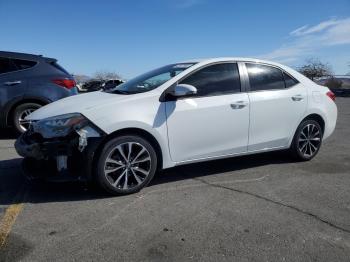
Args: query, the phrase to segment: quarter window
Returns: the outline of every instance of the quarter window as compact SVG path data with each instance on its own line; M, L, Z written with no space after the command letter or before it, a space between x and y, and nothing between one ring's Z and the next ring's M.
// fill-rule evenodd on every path
M250 90L252 91L269 90L280 89L284 89L285 87L284 77L282 72L280 69L273 67L265 65L257 64L251 64L247 63L246 66L248 73L250 85Z
M286 88L288 88L297 84L299 82L297 81L293 78L284 72L283 72L285 83Z
M217 64L206 67L194 73L185 79L181 81L181 84L188 84L192 85L197 88L197 92L196 96L208 96L221 95L239 92L241 91L240 80L239 74L238 67L236 63L225 63L221 64Z
M70 75L66 70L55 61L51 62L50 61L51 66L52 66L56 69L64 73L65 74Z

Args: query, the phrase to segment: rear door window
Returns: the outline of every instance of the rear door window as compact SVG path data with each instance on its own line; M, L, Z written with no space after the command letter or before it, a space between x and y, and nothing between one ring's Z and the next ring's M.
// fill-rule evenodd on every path
M38 63L34 61L33 61L17 59L12 59L13 62L16 66L18 71L19 70L28 69L36 65Z
M284 89L285 85L283 73L280 69L271 66L259 64L246 63L246 67L248 72L250 87L250 91L272 90L279 89Z
M0 74L16 71L17 69L17 68L13 62L8 58L6 58L0 57Z

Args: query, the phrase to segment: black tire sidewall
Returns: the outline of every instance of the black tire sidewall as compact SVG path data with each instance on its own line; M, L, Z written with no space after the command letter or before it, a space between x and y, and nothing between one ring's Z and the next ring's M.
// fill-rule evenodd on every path
M18 105L14 110L12 116L12 123L14 128L17 133L23 133L24 131L22 130L18 121L20 115L24 110L34 108L38 109L43 106L37 103L25 103Z
M110 193L116 195L124 195L134 193L140 191L143 187L147 186L154 176L156 172L157 168L157 156L155 151L152 145L145 139L139 136L135 135L126 135L111 139L111 140L106 143L101 151L100 155L98 156L97 161L95 173L98 184L105 190ZM130 189L125 190L123 189L118 189L114 187L110 184L105 176L104 171L105 160L112 149L113 149L119 144L127 143L128 142L135 142L139 143L147 149L150 154L151 160L151 168L150 173L144 181L139 185Z
M317 121L313 120L304 120L298 127L296 132L294 136L291 148L291 152L296 159L303 161L307 161L313 159L318 153L322 145L323 132L321 127L319 123ZM301 132L307 124L312 124L317 126L321 133L321 138L320 143L316 151L312 156L308 157L301 153L298 147L298 140Z

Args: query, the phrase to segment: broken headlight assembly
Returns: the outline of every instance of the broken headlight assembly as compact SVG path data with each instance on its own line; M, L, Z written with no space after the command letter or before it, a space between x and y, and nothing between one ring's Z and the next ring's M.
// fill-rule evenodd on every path
M81 114L77 113L71 113L69 114L60 115L43 119L36 122L32 123L32 129L33 133L39 133L42 137L46 139L57 138L70 137L70 135L75 133L79 135L79 144L78 149L82 152L87 145L87 138L92 137L100 137L101 133L90 121Z
M89 122L83 115L76 113L71 113L69 114L60 115L43 119L33 123L33 131L41 134L45 138L64 137L71 133L74 130L79 130L89 124Z

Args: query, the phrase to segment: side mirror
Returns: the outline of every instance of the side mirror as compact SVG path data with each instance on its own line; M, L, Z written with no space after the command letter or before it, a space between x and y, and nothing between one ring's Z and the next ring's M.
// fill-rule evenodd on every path
M196 94L197 93L197 89L194 86L186 84L178 84L170 90L169 89L168 95L169 95L175 98L191 96Z
M188 97L197 94L197 88L191 85L187 84L178 84L178 85L170 87L161 95L159 100L160 102L173 101L177 100L177 98L184 97Z

